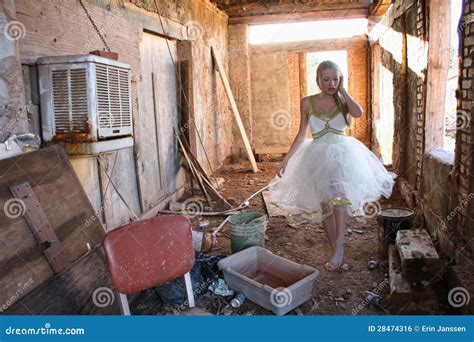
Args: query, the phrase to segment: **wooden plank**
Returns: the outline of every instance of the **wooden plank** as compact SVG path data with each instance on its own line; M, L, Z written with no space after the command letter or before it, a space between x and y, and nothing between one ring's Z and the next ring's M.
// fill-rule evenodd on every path
M157 155L158 167L158 173L160 188L164 188L163 182L164 180L163 170L164 166L161 158L160 147L160 131L161 133L160 124L160 120L157 118L158 114L157 109L156 86L157 88L156 81L156 74L152 70L151 77L152 99L153 107L153 111L154 115L153 115L155 126L155 140L157 145L158 157Z
M383 34L392 27L394 21L399 17L414 4L416 3L416 0L404 0L406 1L401 1L393 5L385 14L382 18L373 28L369 33L369 41L371 45L378 41Z
M193 177L198 183L201 190L205 197L207 204L210 205L210 200L205 187L204 186L203 181L201 177L195 169L192 162L189 157L185 148L178 134L176 134L176 137L181 148L181 150L187 162L190 171Z
M348 38L311 40L311 41L276 43L266 44L250 45L249 50L251 55L262 54L278 54L301 53L318 51L332 51L341 49L345 50L353 48L366 48L367 40L367 36L363 35Z
M258 168L246 133L238 110L237 106L230 87L225 71L219 59L218 59L212 46L211 47L211 53L215 62L220 76L223 83L229 100L231 105L232 111L234 115L245 146L247 154L252 166L253 172L258 172Z
M307 21L328 20L363 18L368 18L369 12L367 8L356 8L354 9L326 10L300 12L294 13L285 13L273 14L257 15L234 17L229 18L229 25L238 24L259 24L282 23Z
M258 155L259 154L284 154L288 152L289 151L289 147L257 147L255 148L254 149L254 153Z
M69 263L88 251L87 245L94 246L102 242L104 231L88 198L68 159L67 155L61 145L54 145L13 158L0 160L0 202L3 208L7 208L7 201L11 200L12 196L8 188L12 184L28 181L63 247L63 251ZM23 217L7 210L0 210L0 303L6 303L13 298L19 299L51 277L53 273L48 263ZM32 284L18 296L18 284Z
M402 264L403 274L411 281L419 281L424 280L431 281L433 277L439 269L441 262L437 252L428 233L423 229L417 229L413 230L398 230L396 238L396 244Z
M263 199L266 206L266 209L269 216L270 217L285 216L283 211L279 208L273 204L271 202L271 196L269 191L263 191L262 194Z
M103 248L100 246L95 248L89 253L83 256L62 272L58 274L45 283L35 289L22 299L7 309L5 313L9 315L119 315L120 313L117 294L113 291L104 255ZM98 307L95 303L99 303Z
M139 109L134 115L135 143L137 166L141 204L144 211L153 208L162 196L162 191L157 172L159 168L158 152L156 148L156 132L154 105L152 90L153 54L152 47L154 35L143 33L143 40L140 44L141 68L141 79L137 86Z
M376 17L384 15L392 3L392 0L379 0L370 6L370 13L371 15Z
M185 191L185 187L183 185L182 187L178 189L172 193L167 195L161 199L155 207L145 212L140 216L139 220L143 220L151 218L155 216L157 216L160 211L160 210L164 209L168 202L172 199L179 198L183 195Z
M135 167L132 148L128 148L109 153L105 153L97 156L97 160L100 178L100 187L103 201L101 209L104 215L107 230L113 229L129 222L137 219L141 211L139 200L138 189Z
M188 60L180 61L180 80L182 89L179 93L181 122L180 132L183 132L189 142L191 152L195 155L197 154L197 139L194 110L193 79L192 77L193 73L192 61Z
M307 84L307 57L306 53L300 52L298 53L299 73L300 94L299 98L301 98L306 97L308 93Z
M207 191L208 190L210 194L217 203L218 208L223 210L231 208L231 205L227 201L214 187L209 178L202 167L193 154L189 151L189 146L184 138L178 134L176 134L179 143L193 175L198 182L209 204L210 204Z
M215 189L216 183L214 178L214 182L207 176L206 172L202 167L196 157L190 152L190 147L185 139L182 139L181 141L189 156L197 172L202 176L202 180L209 190L212 197L217 203L219 208L224 209L228 209L232 207L230 203Z
M424 142L424 149L428 151L436 149L443 145L445 131L445 118L444 111L440 112L440 108L445 108L447 85L448 71L450 67L451 43L451 39L458 39L455 37L451 38L451 31L445 28L450 27L451 14L451 6L450 2L443 0L431 0L429 8L429 42L427 72L427 77L425 123L424 131L425 135ZM462 114L467 116L467 113Z

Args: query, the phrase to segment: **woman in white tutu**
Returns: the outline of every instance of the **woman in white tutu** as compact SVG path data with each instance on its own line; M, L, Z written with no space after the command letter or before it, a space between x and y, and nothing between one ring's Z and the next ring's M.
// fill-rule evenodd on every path
M327 237L331 245L332 253L330 260L324 266L329 271L339 268L343 262L344 232L348 214L354 217L363 215L363 204L380 199L381 194L387 198L391 195L394 179L377 158L366 146L355 138L345 135L345 128L350 124L352 117L357 118L362 115L362 107L344 90L342 74L338 65L331 61L323 61L317 68L317 83L322 92L306 97L301 100L301 118L299 131L289 151L282 160L275 177L270 183L269 190L272 203L281 209L291 223L296 224L307 222L323 222ZM307 127L311 128L313 139L306 139Z

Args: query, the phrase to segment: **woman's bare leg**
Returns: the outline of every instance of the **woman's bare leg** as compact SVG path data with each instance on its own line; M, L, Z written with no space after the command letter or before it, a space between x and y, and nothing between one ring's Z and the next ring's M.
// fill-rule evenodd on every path
M334 219L336 228L335 231L335 241L331 258L329 262L327 267L330 271L338 268L342 265L344 250L344 233L347 220L347 207L344 205L340 206L334 206L333 210L334 212Z
M335 250L337 249L338 235L337 227L336 223L335 216L336 215L332 214L322 221L325 229L326 235L330 244L332 252L331 258L329 262L325 264L325 268L329 271L333 270L332 262L334 255Z

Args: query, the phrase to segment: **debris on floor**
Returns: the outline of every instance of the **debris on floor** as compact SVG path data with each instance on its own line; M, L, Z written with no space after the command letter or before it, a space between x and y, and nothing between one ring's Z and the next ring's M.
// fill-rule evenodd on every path
M219 278L219 279L214 280L211 284L208 289L213 293L217 295L227 297L225 296L230 296L234 295L234 291L230 289L229 288L224 279Z
M290 227L286 219L280 216L269 216L266 224L265 237L265 248L274 254L294 262L322 270L308 300L298 306L299 310L291 310L286 315L357 315L378 315L388 313L391 280L388 249L388 243L384 254L380 252L377 238L383 230L375 217L367 217L362 221L352 218L348 218L344 256L344 262L340 272L326 272L323 267L329 258L331 252L324 229L323 224L307 224ZM264 199L265 195L257 196L274 176L279 163L273 162L263 162L258 165L261 172L254 175L248 162L243 162L239 164L225 165L215 175L224 179L225 185L221 193L233 207L241 210L219 215L209 215L205 212L190 218L194 227L201 232L216 235L217 243L207 254L212 255L231 255L231 227L228 223L231 214L239 212L254 212L264 214L267 210ZM196 305L216 315L272 315L271 310L254 303L248 296L241 306L233 308L230 303L233 298L218 296L209 291L196 298ZM379 201L382 208L402 208L405 204L396 188L392 196L389 200L383 198ZM381 296L380 306L374 305L364 299L364 291L369 291ZM169 307L156 305L149 313L167 314ZM207 227L198 227L201 221L210 221ZM200 194L186 194L181 201ZM243 292L236 288L230 287L237 293ZM249 180L253 180L253 184L249 184Z

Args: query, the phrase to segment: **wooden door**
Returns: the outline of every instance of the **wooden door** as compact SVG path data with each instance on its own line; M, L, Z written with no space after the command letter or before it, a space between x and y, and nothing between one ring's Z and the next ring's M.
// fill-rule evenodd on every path
M179 165L179 154L176 140L174 136L174 131L178 126L177 99L177 84L176 71L174 63L177 59L177 51L176 42L148 33L144 33L142 42L140 46L141 70L141 79L138 85L139 112L137 116L136 145L138 158L137 162L142 206L145 212L157 205L159 201L176 190L176 182Z

